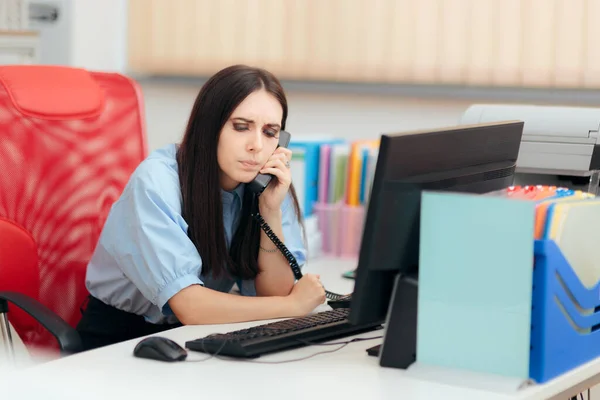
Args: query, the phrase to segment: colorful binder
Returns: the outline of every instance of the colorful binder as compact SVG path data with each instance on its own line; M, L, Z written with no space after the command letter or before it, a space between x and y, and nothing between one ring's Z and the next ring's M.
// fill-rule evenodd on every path
M344 143L343 139L330 138L324 139L295 139L293 135L289 147L292 151L292 160L291 165L292 179L300 204L304 217L312 215L314 203L318 200L319 182L320 148L326 144L330 145L338 143Z
M347 184L346 203L351 206L357 206L361 204L360 197L362 177L362 165L364 161L364 156L363 151L370 149L379 149L380 140L362 140L354 141L351 145L347 177Z

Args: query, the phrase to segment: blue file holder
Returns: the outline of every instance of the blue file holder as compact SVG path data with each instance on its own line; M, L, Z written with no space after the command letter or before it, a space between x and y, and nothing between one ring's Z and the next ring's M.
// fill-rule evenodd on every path
M596 330L600 325L600 311L595 312L596 308L600 309L600 283L588 289L582 283L555 242L551 240L537 240L534 244L534 261L531 324L530 377L539 383L543 383L600 356L600 330Z

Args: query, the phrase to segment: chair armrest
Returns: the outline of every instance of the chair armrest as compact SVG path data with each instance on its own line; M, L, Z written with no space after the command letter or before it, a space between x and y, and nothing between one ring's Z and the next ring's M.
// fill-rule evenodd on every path
M82 349L82 345L80 337L77 331L49 309L45 306L28 296L19 293L7 291L0 291L0 313L8 311L8 302L13 303L31 316L52 334L57 339L62 355L80 352Z

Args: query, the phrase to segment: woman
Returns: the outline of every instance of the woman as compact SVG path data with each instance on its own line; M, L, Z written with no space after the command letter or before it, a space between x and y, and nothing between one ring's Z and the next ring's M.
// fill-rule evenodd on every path
M307 274L296 283L288 262L250 215L256 197L244 186L260 173L270 174L275 177L258 199L258 211L273 231L285 244L302 266L306 258L298 202L292 186L289 165L291 150L278 146L279 132L286 127L287 101L279 81L267 71L238 65L222 70L209 79L198 94L181 144L168 146L152 153L136 169L118 201L113 205L87 270L86 285L91 295L78 327L85 349L90 349L158 332L183 324L217 324L305 315L325 301L325 293L318 276ZM229 293L236 282L243 296Z

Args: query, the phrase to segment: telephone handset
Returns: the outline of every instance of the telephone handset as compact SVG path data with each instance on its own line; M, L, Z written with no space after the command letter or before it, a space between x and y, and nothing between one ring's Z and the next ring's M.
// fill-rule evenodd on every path
M269 174L258 174L256 178L251 182L247 186L251 191L259 195L264 191L270 182L272 180L273 176ZM283 147L287 148L289 146L291 135L288 131L281 130L279 133L279 142L277 147Z
M252 217L256 219L260 226L268 237L284 256L287 260L294 274L295 279L299 280L303 276L297 261L293 255L275 234L261 216L258 211L258 204L257 199L263 192L271 181L273 176L269 174L258 174L254 180L247 184L247 189L248 189L255 194L251 212ZM288 131L281 130L279 134L279 142L278 147L288 147L291 139L291 135ZM337 300L345 296L336 293L330 292L326 290L326 297L331 300Z

